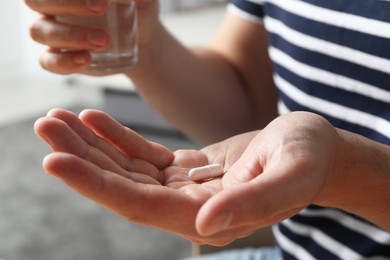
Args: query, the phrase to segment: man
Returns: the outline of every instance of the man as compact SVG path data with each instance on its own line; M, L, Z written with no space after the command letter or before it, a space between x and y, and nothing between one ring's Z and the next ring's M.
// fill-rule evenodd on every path
M140 41L140 63L133 69L125 72L135 83L140 94L171 123L192 138L210 145L199 151L179 151L172 153L163 147L149 142L98 111L85 111L78 117L66 111L54 110L36 124L36 132L51 145L55 152L44 160L46 170L62 179L79 192L132 221L153 226L177 233L195 242L222 245L264 226L279 223L273 230L285 259L358 259L375 257L390 258L389 212L390 192L390 47L389 1L337 1L233 1L220 30L207 48L190 49L182 45L167 32L158 19L158 2L138 1ZM69 14L100 15L108 5L104 0L74 1L73 5L59 5L50 0L42 1L28 0L29 7L46 15L32 25L32 38L51 47L41 58L42 66L51 72L67 74L83 71L90 63L89 51L104 48L109 36L102 33L100 39L88 37L92 31L56 23L52 16ZM224 177L197 183L191 182L186 175L189 168L217 162L224 166ZM60 48L77 49L73 52L61 53ZM277 107L283 116L277 118Z

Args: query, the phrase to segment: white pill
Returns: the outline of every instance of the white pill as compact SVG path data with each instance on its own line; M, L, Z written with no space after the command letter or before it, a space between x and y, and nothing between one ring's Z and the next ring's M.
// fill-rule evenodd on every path
M223 168L220 164L210 164L212 165L201 166L203 167L192 168L189 172L189 178L194 181L197 181L205 179L214 178L224 175Z

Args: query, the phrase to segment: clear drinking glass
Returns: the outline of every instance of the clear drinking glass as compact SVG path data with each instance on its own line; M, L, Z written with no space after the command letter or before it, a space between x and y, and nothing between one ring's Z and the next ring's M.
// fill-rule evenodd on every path
M137 63L138 59L137 32L137 20L136 5L135 1L129 0L110 0L107 13L101 16L93 17L60 16L56 18L59 22L67 24L79 25L91 28L98 28L106 30L109 34L111 38L110 45L105 50L91 52L92 60L91 66L86 70L93 72L108 72L124 70L131 67Z

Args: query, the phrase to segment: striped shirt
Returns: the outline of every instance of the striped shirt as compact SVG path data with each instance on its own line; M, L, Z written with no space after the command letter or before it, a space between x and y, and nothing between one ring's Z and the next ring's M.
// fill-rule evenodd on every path
M283 114L293 111L310 111L325 117L336 127L362 135L381 143L390 145L390 0L340 0L336 1L322 0L232 0L228 7L229 11L236 15L253 22L263 24L269 35L269 53L274 69L274 81L279 91L279 112ZM282 251L284 259L390 259L390 234L354 215L335 209L320 207L312 205L293 217L274 226L274 235Z

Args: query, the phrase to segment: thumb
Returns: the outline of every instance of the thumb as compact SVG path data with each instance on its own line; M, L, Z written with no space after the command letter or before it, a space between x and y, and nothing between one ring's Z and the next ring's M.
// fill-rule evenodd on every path
M249 182L237 185L224 190L208 200L201 208L196 219L196 227L199 234L205 236L209 236L228 229L246 226L253 226L253 230L276 223L297 213L307 205L301 205L300 200L297 195L299 188L294 186L287 180L281 180L281 178L273 177L273 174L269 172L263 172L261 175Z

